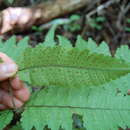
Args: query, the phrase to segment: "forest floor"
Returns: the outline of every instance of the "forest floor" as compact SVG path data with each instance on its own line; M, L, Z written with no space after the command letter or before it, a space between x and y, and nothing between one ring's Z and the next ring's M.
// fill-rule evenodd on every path
M30 38L30 44L34 46L38 43L43 41L46 33L51 26L52 25L59 20L61 22L63 22L63 24L58 26L56 31L56 35L59 34L66 37L72 41L72 43L74 43L76 39L77 35L81 35L86 41L89 37L92 37L99 45L101 41L103 41L107 42L110 48L112 55L113 55L116 48L123 44L127 44L130 48L130 4L129 0L117 0L117 2L112 2L112 0L95 0L90 3L87 7L81 8L81 9L61 17L55 19L50 22L48 27L48 23L46 24L41 25L37 26L33 26L28 30L21 33L16 33L17 38L20 39L24 36L29 36ZM7 37L11 35L10 34L6 34L4 38L7 39ZM64 23L64 21L71 21L68 23ZM30 3L26 3L27 6Z

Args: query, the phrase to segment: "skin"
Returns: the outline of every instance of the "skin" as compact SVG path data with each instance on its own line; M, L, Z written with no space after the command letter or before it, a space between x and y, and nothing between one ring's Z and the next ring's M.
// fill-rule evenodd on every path
M30 93L28 89L22 81L20 81L18 75L14 76L18 70L18 68L14 61L5 54L0 52L0 58L1 58L3 62L1 63L0 64L0 110L11 109L15 108L19 108L24 105L25 102L29 99L30 95ZM12 95L11 92L9 90L10 86L11 87Z

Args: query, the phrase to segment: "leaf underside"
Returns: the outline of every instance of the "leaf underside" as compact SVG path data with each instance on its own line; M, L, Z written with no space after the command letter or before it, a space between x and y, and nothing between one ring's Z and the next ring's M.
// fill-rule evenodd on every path
M65 48L61 46L51 47L45 47L40 45L35 48L28 48L24 53L20 65L19 63L20 69L20 75L22 75L28 73L30 80L29 84L30 82L32 85L43 86L49 86L70 87L90 86L94 85L96 86L118 78L121 76L128 74L130 71L130 66L123 61L113 58L109 56L105 56L102 54L91 53L88 49L80 50L77 48ZM26 76L23 76L22 80L26 80Z
M25 110L22 115L21 123L24 129L25 130L30 130L33 126L38 130L42 130L46 124L52 130L58 130L60 126L66 130L73 130L72 123L73 125L72 115L75 114L81 115L83 118L83 126L78 128L84 128L84 127L88 130L115 130L120 127L126 129L124 128L130 127L130 120L129 116L130 112L130 98L127 94L127 90L129 89L129 76L128 74L129 70L128 59L124 58L126 55L121 55L121 49L118 50L118 54L116 54L117 59L110 57L110 53L108 47L104 42L98 47L94 41L90 39L86 42L79 36L74 49L66 42L67 45L61 46L66 43L59 43L60 46L52 47L46 45L46 49L44 45L37 46L34 50L30 48L27 51L26 59L23 59L23 61L29 61L21 67L21 77L26 81L30 83L35 84L41 86L44 81L44 85L49 87L41 91L34 94L31 99L25 107ZM25 76L22 71L27 73L29 78L24 78ZM37 50L44 53L37 57L39 55ZM36 74L38 78L38 82L34 79ZM31 64L33 59L36 59L34 64ZM30 71L25 67L33 69ZM114 81L107 82L111 80ZM123 50L126 51L126 48ZM44 77L42 80L42 76ZM31 118L27 117L31 116ZM37 68L42 67L39 69Z

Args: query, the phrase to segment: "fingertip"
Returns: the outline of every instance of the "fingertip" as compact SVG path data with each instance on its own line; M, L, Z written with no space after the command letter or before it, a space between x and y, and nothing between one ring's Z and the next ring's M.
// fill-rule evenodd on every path
M18 99L14 97L13 97L9 99L8 98L7 96L4 101L5 104L3 105L6 105L10 108L19 108L23 106L23 102Z
M2 62L13 63L15 62L8 56L4 53L2 52L0 52L0 58L4 61Z
M9 64L11 63L3 63L1 64L0 65L0 81L7 79L10 77L11 77L16 74L16 73L18 69L17 65L13 63Z
M18 90L24 87L24 83L20 80L18 76L17 76L13 78L10 78L10 81L11 85L14 90Z
M8 93L4 92L3 91L2 104L3 104L9 108L21 108L19 107L23 106L23 102L16 98L9 95Z
M13 106L12 104L11 108L19 108L23 106L25 104L23 102L18 99L14 97L12 101ZM13 102L14 102L14 103L13 104Z
M5 91L9 91L9 84L8 80L6 80L0 83L0 88L1 88Z
M24 87L19 90L15 91L14 92L14 96L23 102L24 102L28 101L30 96L30 92L28 88Z

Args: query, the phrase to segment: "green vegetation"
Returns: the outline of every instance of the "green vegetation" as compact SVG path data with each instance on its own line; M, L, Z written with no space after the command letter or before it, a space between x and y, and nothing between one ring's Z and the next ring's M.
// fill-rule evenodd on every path
M103 26L102 24L106 21L105 17L99 16L95 18L91 18L88 20L88 24L93 28L98 29L96 30L100 30L104 27Z
M116 51L115 58L111 57L107 44L103 42L98 46L92 39L88 39L88 41L83 40L80 36L78 36L75 48L72 47L69 40L61 36L58 36L59 41L57 44L54 38L55 26L53 26L47 35L44 42L38 45L34 48L28 47L28 38L26 38L21 41L16 45L15 37L13 37L4 44L0 43L0 51L5 52L14 59L19 66L19 69L18 73L21 79L28 83L32 85L45 86L45 88L40 90L33 93L31 98L29 102L24 106L20 121L17 125L19 129L24 130L32 130L30 129L42 130L46 126L46 130L52 129L53 130L63 129L68 130L74 129L75 130L84 130L85 128L88 130L102 130L100 129L109 130L115 130L120 127L126 129L124 128L130 127L130 120L129 116L130 112L130 98L127 94L130 85L129 78L130 65L129 62L130 52L127 46L122 46ZM2 130L12 119L12 111L6 111L0 113L0 129ZM6 113L6 116L2 115Z

